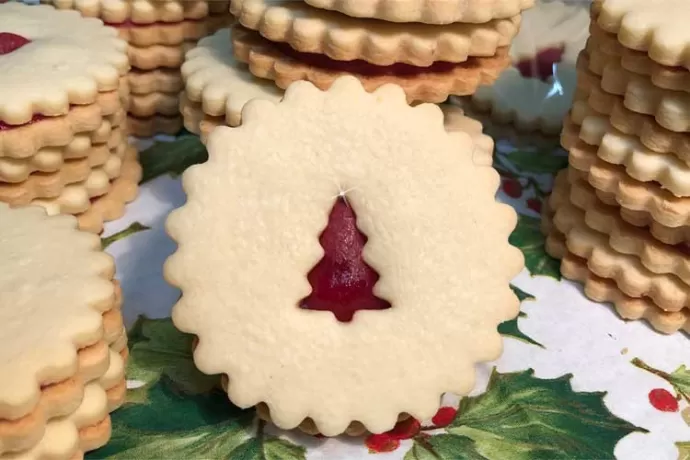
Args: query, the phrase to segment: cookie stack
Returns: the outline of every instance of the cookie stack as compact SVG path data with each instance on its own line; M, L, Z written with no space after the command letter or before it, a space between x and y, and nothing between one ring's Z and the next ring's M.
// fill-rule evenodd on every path
M125 110L129 95L126 77L129 67L126 43L117 37L116 31L103 25L101 21L84 18L74 11L59 11L49 6L30 6L14 3L0 4L0 62L4 71L0 74L0 200L13 206L42 205L51 214L76 214L82 229L100 233L104 222L122 216L125 204L135 197L141 172L136 153L127 143Z
M118 30L120 37L128 41L130 45L128 53L132 67L128 79L131 95L128 111L129 134L142 137L149 137L157 133L176 134L182 126L179 110L179 95L183 85L179 69L183 61L185 52L192 48L199 39L228 24L230 17L228 13L228 2L199 0L173 0L164 2L153 0L130 1L126 0L81 2L72 0L45 0L59 8L76 9L88 17L97 17Z
M199 123L205 118L235 126L239 123L242 106L250 99L259 98L276 101L290 84L299 80L308 80L321 89L327 89L336 78L348 74L356 76L369 92L387 83L396 83L404 89L409 102L443 102L451 95L470 95L481 85L492 83L510 62L508 48L520 25L522 11L533 5L533 0L511 0L496 2L490 8L483 2L410 0L348 1L298 0L231 0L229 9L239 24L200 42L200 46L189 53L182 70L186 93L181 103L186 128L196 132L200 131Z
M0 279L0 337L4 338L0 352L0 372L3 377L0 389L0 458L54 459L63 460L82 458L85 452L96 449L107 443L111 433L110 413L124 403L126 389L125 366L128 354L127 339L121 312L121 292L114 278L115 267L112 258L102 251L100 237L77 230L77 220L71 216L49 216L39 207L13 209L0 202L0 258L5 263Z
M549 254L562 259L561 269L564 276L585 283L585 294L594 300L612 302L620 315L627 319L645 319L660 332L690 331L690 169L690 30L686 25L690 9L684 0L597 0L591 5L591 35L578 60L578 85L582 94L574 102L561 136L562 145L569 151L569 168L558 175L544 220Z

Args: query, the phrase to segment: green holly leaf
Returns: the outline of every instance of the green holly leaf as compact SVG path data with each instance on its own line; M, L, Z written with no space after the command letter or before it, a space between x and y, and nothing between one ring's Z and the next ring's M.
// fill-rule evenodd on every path
M405 455L404 460L485 460L487 458L477 452L475 442L468 437L451 434L440 434L433 436L419 436L414 439L414 443L411 449Z
M225 392L213 390L201 395L181 394L171 381L164 377L150 389L149 401L145 404L127 404L112 415L113 428L110 442L102 448L89 454L86 458L99 459L109 458L129 460L134 459L188 460L198 458L225 458L240 445L252 436L254 424L254 411L240 409L230 403Z
M476 442L478 452L492 460L553 460L578 458L597 459L613 459L614 448L620 439L634 431L644 431L611 414L603 402L604 392L574 393L569 383L570 375L552 379L536 379L532 370L516 373L500 374L494 369L485 393L475 397L468 397L461 400L457 416L448 429L450 433L468 437Z
M102 247L104 250L108 247L115 242L137 233L143 231L148 230L151 228L137 222L133 222L130 226L123 230L107 237L101 239Z
M679 451L679 455L678 460L690 460L690 441L686 441L688 442L680 442L676 443L676 447L677 446Z
M219 376L209 376L199 372L193 362L192 351L193 336L181 332L174 327L170 318L160 319L150 319L140 316L129 333L129 343L130 355L127 367L127 373L128 379L143 382L144 386L128 392L128 402L145 402L147 389L158 381L162 376L166 376L183 394L199 394L206 393L219 384Z
M541 232L540 227L540 219L520 214L517 226L509 238L509 242L520 249L524 253L526 267L532 276L542 275L551 277L557 280L561 280L560 267L560 262L556 259L548 255L545 250L545 238Z
M206 149L197 136L188 135L180 137L174 141L170 142L163 142L157 141L151 147L139 153L139 159L143 169L142 183L149 181L161 175L166 174L179 175L190 166L196 164L205 162L208 157Z
M542 345L525 334L519 329L518 318L524 317L528 316L524 312L520 311L517 318L501 323L498 327L499 333L505 336L512 337L527 343L539 346L543 348L543 345ZM511 288L521 302L529 300L534 300L534 297L530 294L510 284Z
M690 402L690 370L685 365L681 365L680 367L673 372L668 376L668 380L675 389L686 401Z
M275 437L269 437L260 436L248 440L234 450L228 458L234 460L301 460L305 459L306 451L304 447L293 444L286 440Z
M515 150L504 155L506 159L518 170L522 172L537 174L554 174L567 166L568 160L566 156L559 156L555 155L550 151L531 151Z

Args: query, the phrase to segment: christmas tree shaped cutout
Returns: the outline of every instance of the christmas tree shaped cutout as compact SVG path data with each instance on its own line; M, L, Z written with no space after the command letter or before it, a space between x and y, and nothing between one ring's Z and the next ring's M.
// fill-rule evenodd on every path
M312 269L307 276L312 289L311 294L300 302L300 307L312 310L331 311L339 322L350 322L357 310L381 310L391 308L390 303L373 295L373 288L380 276L363 260L362 251L368 238L356 227L356 217L353 210L341 196L335 203L330 213L327 226L318 239L324 250L324 256Z

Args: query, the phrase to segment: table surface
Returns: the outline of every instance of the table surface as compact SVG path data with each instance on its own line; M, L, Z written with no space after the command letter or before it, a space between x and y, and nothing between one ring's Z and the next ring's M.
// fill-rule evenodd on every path
M178 174L188 165L203 160L205 151L195 136L185 136L140 142L145 175L139 198L129 206L125 217L108 225L102 241L115 258L124 293L124 313L129 330L131 356L128 368L128 397L126 405L113 415L113 438L107 446L89 454L87 458L168 459L382 459L609 459L690 459L690 368L690 340L682 332L668 336L655 333L645 322L624 322L608 305L587 301L579 285L560 279L558 262L545 255L537 208L547 194L555 172L566 165L565 153L554 147L518 148L503 139L497 143L495 165L504 182L498 198L515 206L521 218L510 242L523 250L527 267L512 283L522 301L520 318L500 325L506 342L501 359L478 366L478 381L471 395L459 401L449 395L434 420L402 422L392 433L366 437L326 439L282 431L258 421L253 410L241 410L231 405L223 392L215 389L216 379L201 375L194 367L191 355L191 338L174 330L168 314L180 293L162 280L162 263L176 248L163 229L167 214L185 201Z

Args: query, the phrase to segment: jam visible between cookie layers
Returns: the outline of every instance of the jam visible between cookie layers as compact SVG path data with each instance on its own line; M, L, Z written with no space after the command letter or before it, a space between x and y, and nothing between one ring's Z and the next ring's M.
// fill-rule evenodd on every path
M301 308L333 312L338 321L350 322L357 310L380 310L390 308L391 304L373 295L373 288L379 278L378 274L363 261L362 250L368 238L356 228L356 217L353 210L341 197L336 202L329 216L328 224L318 240L324 249L324 256L308 274L308 280L312 287L312 293L299 304Z
M421 67L403 63L396 63L386 66L380 66L361 60L340 61L332 59L325 55L316 53L308 53L297 51L285 43L270 42L265 40L283 54L293 59L310 66L331 71L337 71L366 76L387 76L410 77L422 74L437 73L448 73L459 67L470 69L481 67L481 63L475 57L470 57L467 61L458 63L438 61L427 67Z
M116 28L143 28L155 26L176 26L179 22L169 22L159 21L148 23L136 23L128 19L121 22L105 22L104 24L111 27ZM203 22L202 20L194 20L186 19L180 22Z
M543 81L546 81L553 76L554 64L561 62L565 47L562 46L558 48L553 47L540 50L533 59L524 59L518 62L515 66L523 77L528 78L538 78Z
M31 42L31 40L16 34L5 32L0 32L0 56L7 55ZM0 120L0 131L11 129L33 123L46 118L38 113L32 117L31 121L21 125L11 125Z

